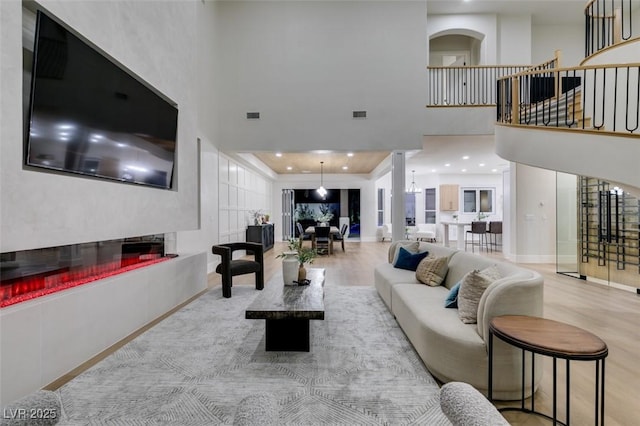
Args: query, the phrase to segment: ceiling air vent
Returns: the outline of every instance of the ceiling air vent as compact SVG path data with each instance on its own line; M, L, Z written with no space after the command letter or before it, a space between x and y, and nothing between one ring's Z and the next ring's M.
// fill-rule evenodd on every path
M366 118L367 116L367 111L353 111L353 118Z
M260 119L260 112L247 112L246 114L246 118L249 119Z

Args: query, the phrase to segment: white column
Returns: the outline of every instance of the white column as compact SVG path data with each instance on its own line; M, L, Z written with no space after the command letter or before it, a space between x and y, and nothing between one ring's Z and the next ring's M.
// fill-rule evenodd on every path
M404 151L392 151L392 195L391 199L392 235L392 241L397 241L405 239L405 225L406 221L405 216L405 155Z

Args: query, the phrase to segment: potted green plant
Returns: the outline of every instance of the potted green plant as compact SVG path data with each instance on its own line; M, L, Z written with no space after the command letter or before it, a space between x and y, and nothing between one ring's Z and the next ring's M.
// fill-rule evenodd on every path
M291 238L288 243L288 250L278 255L277 258L284 258L283 263L283 278L286 285L293 285L292 274L294 273L291 269L294 260L297 264L297 280L296 284L300 284L306 282L306 273L305 264L309 263L309 264L313 263L313 259L318 255L315 249L308 247L303 247L299 239Z

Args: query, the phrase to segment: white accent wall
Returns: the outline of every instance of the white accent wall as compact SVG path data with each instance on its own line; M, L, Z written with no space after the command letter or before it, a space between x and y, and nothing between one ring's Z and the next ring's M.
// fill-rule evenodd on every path
M221 154L219 158L219 171L218 175L219 187L219 243L246 241L246 225L253 225L252 211L260 211L271 216L270 222L275 215L272 206L272 182L264 177L225 155Z
M222 106L217 117L219 125L215 138L221 150L303 151L317 149L347 150L412 149L421 147L424 109L426 102L426 74L427 52L425 19L427 2L401 1L351 2L295 1L242 2L216 2L216 35L214 48L219 56L216 70L217 94ZM353 110L367 110L367 119L352 119ZM246 112L261 112L260 120L246 120Z
M166 190L88 178L29 170L23 167L22 62L22 1L1 1L0 49L2 57L0 110L2 119L0 130L0 216L0 251L4 252L118 238L195 229L198 225L198 210L197 141L196 126L197 118L195 61L197 53L190 47L196 44L196 2L159 2L150 7L143 2L130 1L114 2L86 2L42 1L48 10L112 57L178 104L179 111L176 172L174 178L175 190ZM166 28L179 28L179 31L165 31Z

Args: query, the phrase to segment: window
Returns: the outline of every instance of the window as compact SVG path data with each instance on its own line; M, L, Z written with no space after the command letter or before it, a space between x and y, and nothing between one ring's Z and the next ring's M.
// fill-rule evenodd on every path
M430 224L436 224L436 188L425 188L425 223Z
M379 188L378 190L377 211L377 225L381 227L384 223L384 188Z
M416 218L415 193L406 193L405 200L405 215L406 221L405 226L415 226Z
M494 214L494 189L482 188L483 189L478 188L476 189L463 189L463 213L475 213Z

